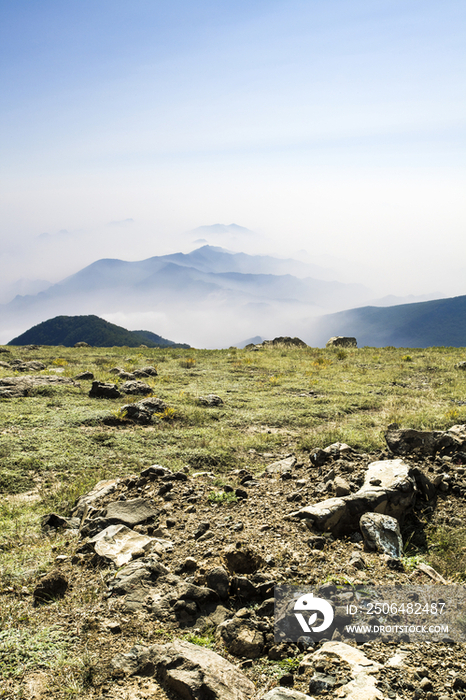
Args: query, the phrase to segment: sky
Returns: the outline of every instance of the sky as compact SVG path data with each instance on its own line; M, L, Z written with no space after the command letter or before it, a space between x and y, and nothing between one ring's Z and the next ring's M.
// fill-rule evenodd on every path
M214 0L131 0L40 0L0 0L0 288L21 279L57 281L104 256L135 260L194 247L186 232L201 226L236 223L257 233L241 243L245 251L303 256L310 261L332 265L354 281L368 283L380 294L466 294L465 53L466 5L463 0Z

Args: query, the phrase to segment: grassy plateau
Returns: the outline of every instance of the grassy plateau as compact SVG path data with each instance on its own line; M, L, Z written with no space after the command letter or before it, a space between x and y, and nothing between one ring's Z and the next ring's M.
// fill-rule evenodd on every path
M384 432L391 422L406 428L442 430L466 422L466 372L455 366L466 359L466 351L461 348L397 349L393 348L327 349L266 346L257 351L231 349L215 350L131 348L73 348L41 346L35 349L8 346L0 355L0 361L41 360L47 367L40 374L72 378L84 371L92 372L96 380L121 384L109 371L116 366L128 372L149 365L157 367L158 376L143 379L170 408L154 416L150 425L136 425L122 418L121 405L144 398L98 399L88 397L91 381L78 380L75 384L38 386L25 398L0 398L0 698L34 697L27 689L32 677L40 690L41 678L52 672L57 684L53 697L92 697L92 675L95 671L86 639L92 639L93 608L102 597L104 581L84 570L76 575L71 595L51 606L33 608L30 595L38 578L51 569L57 555L70 552L70 542L65 530L51 540L40 532L40 518L49 511L68 516L77 498L101 479L131 475L156 462L175 471L188 465L191 472L210 471L219 479L232 470L246 467L260 473L276 454L294 454L299 459L308 461L309 450L340 441L365 454L385 449ZM441 570L442 557L458 550L462 529L453 541L447 530L432 530L427 551L410 553L411 557L422 556ZM221 396L224 405L215 408L201 405L198 398L211 393ZM0 378L26 374L0 365ZM463 577L463 570L452 570L449 575Z

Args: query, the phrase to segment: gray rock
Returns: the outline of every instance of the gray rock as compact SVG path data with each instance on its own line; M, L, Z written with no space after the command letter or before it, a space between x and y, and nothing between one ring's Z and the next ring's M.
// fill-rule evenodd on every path
M326 347L350 347L357 348L357 342L356 338L352 337L338 336L333 336L326 342Z
M379 513L366 513L360 517L360 527L364 540L365 545L368 550L374 550L388 555L393 558L399 559L402 555L403 547L399 523L395 518Z
M88 545L93 545L95 551L99 556L109 559L115 563L118 568L129 562L134 558L143 556L149 552L154 551L161 554L166 551L170 551L173 545L170 541L155 538L142 535L120 524L121 525L112 525L100 532L88 541Z
M155 464L146 468L141 471L141 477L145 478L149 478L151 480L155 480L156 478L165 477L172 478L173 472L169 469L160 465Z
M281 475L288 472L291 472L297 461L293 455L284 459L272 463L266 467L265 471L269 474L277 475Z
M364 569L366 565L364 560L362 556L359 552L353 552L350 559L349 564L353 567L358 570L362 570Z
M297 337L292 337L287 336L283 337L277 337L272 340L264 340L262 344L263 346L267 346L290 347L300 347L304 348L308 347L306 343Z
M150 411L153 413L163 413L168 406L162 399L158 399L154 396L151 396L150 399L142 399L142 401L138 401L138 406L142 406L145 410Z
M121 394L116 385L114 384L96 381L93 381L92 384L91 389L89 393L89 397L94 398L120 398Z
M146 424L150 422L153 414L156 413L163 413L168 406L164 401L158 398L152 397L134 403L125 405L121 408L121 412L124 412L124 417L139 423Z
M93 505L97 501L113 492L117 487L120 482L120 479L111 479L109 480L103 480L98 482L93 488L93 489L80 497L75 504L72 514L77 517L82 517L87 509Z
M255 686L238 668L211 650L179 639L170 644L150 647L134 647L126 654L119 654L111 661L115 673L126 674L152 675L157 674L162 684L170 691L184 700L250 700L255 694Z
M49 513L49 514L42 516L40 523L41 523L41 531L46 532L51 530L68 529L75 529L79 528L80 520L79 518L66 518L58 515L54 513Z
M152 417L152 413L137 403L132 404L128 404L121 407L120 412L120 417L142 424L147 424L151 422Z
M320 694L324 692L328 692L332 690L337 680L335 676L328 675L318 672L316 672L311 679L309 683L309 691L313 693Z
M222 567L216 567L207 572L206 579L207 586L216 592L223 601L228 598L230 581L227 571Z
M157 580L161 576L167 575L170 571L155 557L148 556L143 559L137 559L129 563L120 569L107 583L108 589L117 595L123 595L143 584L149 585Z
M389 515L401 520L406 512L414 502L416 491L415 479L410 475L410 466L400 459L375 462L370 464L366 472L364 483L361 489L355 493L343 497L327 499L316 504L305 507L291 514L293 517L302 518L311 530L314 526L321 531L329 531L335 535L346 534L359 528L360 516L367 512L377 512Z
M74 380L69 378L53 375L40 375L36 376L4 377L0 379L0 398L13 398L32 395L35 388L41 386L52 385L71 385L78 386Z
M203 521L199 523L197 528L194 534L194 538L197 540L198 539L207 532L207 531L210 527L210 523L206 521Z
M416 453L426 455L434 455L438 452L449 452L460 451L466 448L466 425L456 425L451 427L448 431L420 431L412 429L388 429L385 434L385 438L388 446L394 454L407 454Z
M259 630L256 622L250 619L246 619L236 615L232 619L226 620L217 627L216 638L224 644L228 652L238 657L255 658L259 657L262 653L264 648L265 642L263 633Z
M259 553L250 545L245 544L240 547L232 545L228 546L224 551L223 554L228 570L235 573L242 574L250 574L255 572L264 565L264 561Z
M117 522L133 527L146 521L154 518L158 516L159 512L155 506L151 499L139 498L123 501L115 501L108 504L105 509L104 516L110 523Z
M219 406L224 404L223 399L219 396L214 394L210 394L206 396L200 396L197 402L201 405L210 406Z
M133 375L137 377L152 376L158 376L158 373L155 367L151 366L147 366L140 369L138 369L134 370Z
M78 380L94 380L94 375L92 372L88 371L84 371L76 376L75 379Z
M13 360L10 364L15 371L25 372L32 371L41 371L46 369L46 365L42 362L33 360L31 361L27 361Z
M121 391L125 394L132 395L146 395L152 393L153 389L146 383L139 380L130 380L124 382L120 387Z
M337 476L334 481L334 485L336 496L339 497L349 495L351 491L350 487L347 481L341 477Z
M153 675L156 670L156 666L150 658L151 654L150 649L141 645L136 645L126 653L120 653L111 659L111 665L115 676L140 674L143 675Z
M275 598L269 598L262 602L262 604L257 608L256 612L259 617L269 617L274 614L275 602Z
M256 586L247 578L238 576L233 579L231 585L232 594L237 596L241 599L246 600L250 600L258 596L258 592Z
M338 660L350 665L352 680L339 689L339 694L347 700L384 700L385 697L381 691L377 689L377 679L375 675L381 668L380 664L367 658L360 649L338 641L326 642L316 651L302 659L301 666L305 671L312 671L317 664Z

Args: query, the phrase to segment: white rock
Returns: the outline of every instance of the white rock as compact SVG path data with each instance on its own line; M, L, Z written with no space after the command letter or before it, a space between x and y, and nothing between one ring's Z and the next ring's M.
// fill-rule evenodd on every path
M123 566L134 558L139 556L143 556L149 552L163 553L167 547L171 547L173 543L139 534L124 525L118 524L108 527L89 540L94 546L96 553L103 557L107 558L114 562L117 567Z

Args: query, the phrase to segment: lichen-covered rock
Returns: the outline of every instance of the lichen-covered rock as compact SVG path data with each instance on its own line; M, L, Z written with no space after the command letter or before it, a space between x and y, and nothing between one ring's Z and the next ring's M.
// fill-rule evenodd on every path
M379 513L365 513L360 520L360 527L364 540L365 545L368 550L374 550L389 555L390 557L399 559L402 555L403 551L403 545L399 523L395 518Z
M350 347L357 348L357 341L355 337L333 336L326 342L326 347Z
M146 383L139 380L130 380L123 383L120 388L123 393L130 395L146 395L152 393L153 389Z
M96 381L93 381L92 384L91 389L89 392L89 397L94 398L108 398L112 399L122 397L120 392L115 384Z

